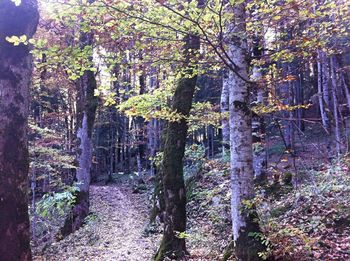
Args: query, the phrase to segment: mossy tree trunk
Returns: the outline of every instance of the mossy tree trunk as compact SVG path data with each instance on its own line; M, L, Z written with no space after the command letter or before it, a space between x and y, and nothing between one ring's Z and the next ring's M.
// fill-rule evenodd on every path
M80 228L83 224L85 219L89 213L89 188L91 180L92 150L92 133L95 119L96 109L98 104L98 100L96 96L94 96L94 91L96 88L96 81L94 72L90 70L86 70L82 76L76 81L77 95L77 130L76 134L77 144L77 160L76 181L78 182L80 190L76 193L76 201L72 209L72 212L66 220L61 232L63 237ZM81 33L80 40L81 49L84 49L85 47L92 46L93 42L93 33ZM88 58L92 63L92 55Z
M31 38L35 32L38 22L39 17L36 0L22 0L20 5L16 6L14 2L10 0L1 0L0 5L0 239L0 260L23 261L27 261L32 259L30 247L30 226L28 212L27 189L28 191L28 161L27 134L27 126L29 99L29 87L31 79L32 69L32 58L30 54L28 45L21 44L15 46L4 39L9 36L18 36L26 35L27 39Z
M263 250L262 244L249 233L260 232L255 210L244 203L254 198L254 180L252 141L252 114L249 107L250 99L250 94L248 82L247 44L245 39L246 31L245 27L246 11L246 2L241 3L236 3L231 7L234 14L234 23L228 26L228 29L231 34L229 40L229 46L228 53L232 61L238 68L236 72L229 71L230 89L229 95L230 131L230 143L231 157L230 161L231 167L231 187L232 191L231 206L232 227L233 231L234 249L236 259L240 261L251 261L260 260L258 253Z
M180 232L185 232L186 228L186 196L183 173L183 160L188 127L186 119L183 119L178 122L169 122L166 131L165 135L164 152L162 164L162 176L165 204L164 227L163 236L160 247L156 255L155 260L162 260L166 257L180 260L186 255L186 250L185 239L178 236ZM198 36L187 35L184 40L185 43L183 52L185 60L182 68L186 68L182 72L174 94L173 101L172 110L185 116L188 116L191 108L192 101L197 79L196 67L191 60L199 49L200 42Z

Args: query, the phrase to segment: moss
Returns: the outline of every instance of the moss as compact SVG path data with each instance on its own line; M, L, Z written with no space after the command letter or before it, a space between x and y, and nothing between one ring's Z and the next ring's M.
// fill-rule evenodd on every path
M234 241L232 240L225 249L224 252L223 257L221 261L228 261L230 257L231 258L233 256L234 252Z
M169 240L169 238L167 238L163 237L159 248L154 258L155 261L162 261L166 258L169 258L173 260L183 260L187 253L186 250L180 250L182 249L186 249L178 246L180 245L184 245L184 241L185 240L174 237L175 240Z
M285 185L292 185L293 174L291 172L288 172L284 173L283 177L283 181Z

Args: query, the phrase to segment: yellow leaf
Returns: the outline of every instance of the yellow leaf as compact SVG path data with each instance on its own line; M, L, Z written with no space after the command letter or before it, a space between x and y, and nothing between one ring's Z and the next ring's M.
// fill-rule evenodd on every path
M17 6L19 6L21 4L21 0L10 0Z

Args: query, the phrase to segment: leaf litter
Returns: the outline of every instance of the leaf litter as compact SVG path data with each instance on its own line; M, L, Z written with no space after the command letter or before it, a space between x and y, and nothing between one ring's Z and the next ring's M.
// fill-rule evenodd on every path
M139 194L133 194L132 189L127 186L121 185L116 185L102 186L92 185L90 190L91 206L91 212L86 221L86 225L59 242L55 242L45 249L42 255L33 258L37 261L64 261L77 260L81 261L85 260L108 261L136 261L151 260L159 244L159 235L154 234L145 236L144 231L148 221L149 210L146 196Z

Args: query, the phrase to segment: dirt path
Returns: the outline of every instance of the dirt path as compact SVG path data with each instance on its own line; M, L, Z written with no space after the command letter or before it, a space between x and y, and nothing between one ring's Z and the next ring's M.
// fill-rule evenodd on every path
M129 187L121 185L114 185L112 186L91 186L91 210L94 214L90 216L88 224L65 239L59 242L55 243L46 251L46 255L36 260L62 260L66 261L70 260L109 261L145 261L152 260L152 257L156 250L158 243L158 236L143 236L144 229L147 224L148 210L145 196L141 194L132 194Z

